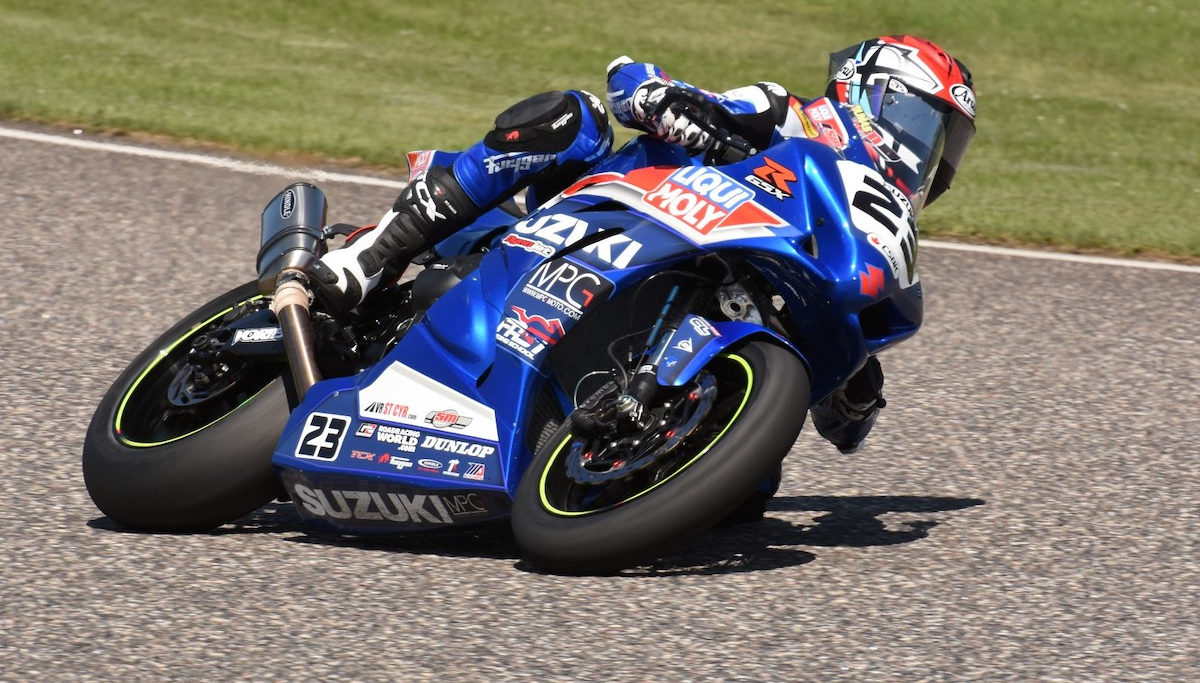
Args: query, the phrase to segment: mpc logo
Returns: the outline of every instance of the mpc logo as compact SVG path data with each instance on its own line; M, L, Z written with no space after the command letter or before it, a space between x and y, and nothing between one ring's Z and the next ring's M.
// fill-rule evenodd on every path
M598 274L565 260L541 263L531 274L521 293L546 304L558 311L564 313L573 320L578 320L586 309L596 300L603 299L612 288L612 283Z

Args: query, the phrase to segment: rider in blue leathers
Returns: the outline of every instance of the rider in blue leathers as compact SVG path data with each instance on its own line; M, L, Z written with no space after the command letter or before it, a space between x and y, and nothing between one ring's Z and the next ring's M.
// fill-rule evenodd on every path
M374 230L321 258L311 272L314 291L333 312L342 313L354 308L380 282L394 277L417 255L526 188L526 205L532 208L563 190L611 152L613 134L601 99L582 90L544 92L515 104L497 116L494 129L454 159L452 166L433 166L411 180ZM716 144L696 122L700 119L737 135L759 150L784 137L789 111L808 101L793 97L779 84L762 82L717 95L671 78L658 66L621 57L609 64L607 98L617 122L699 154ZM813 420L819 432L844 452L854 452L869 432L884 401L881 395L883 376L878 362L873 356L845 385L812 407Z

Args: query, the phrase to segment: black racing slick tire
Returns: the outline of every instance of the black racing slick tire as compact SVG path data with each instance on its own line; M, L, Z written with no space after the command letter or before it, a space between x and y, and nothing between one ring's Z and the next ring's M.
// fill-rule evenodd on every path
M789 350L773 342L752 340L711 360L692 383L676 393L663 389L647 409L655 415L654 428L627 441L638 449L687 433L671 447L659 446L648 461L632 450L612 457L606 450L621 448L615 440L572 434L577 430L569 419L536 454L517 489L512 518L513 533L524 557L545 570L567 574L608 574L654 560L675 544L710 528L739 506L780 463L799 434L809 405L810 381L806 366ZM688 401L708 402L690 417L682 413ZM631 464L638 469L625 476L619 472Z
M95 505L113 521L132 529L163 532L203 531L237 519L284 493L271 462L274 447L290 413L282 376L287 364L268 360L250 362L229 377L219 391L183 406L179 394L189 371L188 355L194 340L221 327L246 304L261 303L256 283L248 283L212 300L183 319L144 350L116 380L98 406L86 434L82 457L84 481Z

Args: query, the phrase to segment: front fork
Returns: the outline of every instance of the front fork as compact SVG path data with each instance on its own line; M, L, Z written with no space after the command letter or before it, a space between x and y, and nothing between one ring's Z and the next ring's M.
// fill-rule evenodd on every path
M638 369L623 393L616 398L615 407L620 420L641 429L645 406L653 401L658 390L658 371L664 357L674 342L676 333L688 312L711 295L708 287L698 287L681 297L681 286L673 285L647 340L647 346L638 364Z

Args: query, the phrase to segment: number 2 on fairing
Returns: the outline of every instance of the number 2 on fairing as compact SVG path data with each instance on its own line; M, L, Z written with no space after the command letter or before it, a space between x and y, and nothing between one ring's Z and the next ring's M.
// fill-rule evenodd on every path
M902 288L910 287L919 280L917 269L917 231L910 204L906 198L880 178L877 173L851 162L839 162L850 203L854 227L869 235L871 244L887 259L893 273ZM896 258L896 253L901 255L902 261Z

